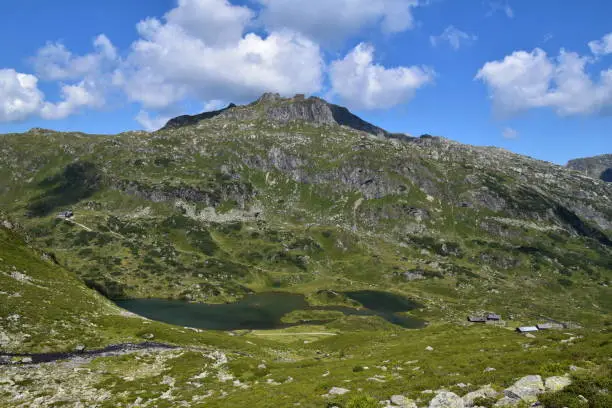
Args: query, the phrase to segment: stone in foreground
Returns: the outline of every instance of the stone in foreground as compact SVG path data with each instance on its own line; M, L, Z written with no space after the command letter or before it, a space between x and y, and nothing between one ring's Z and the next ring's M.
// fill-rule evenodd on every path
M402 395L394 395L390 398L391 404L392 402L393 406L404 408L417 408L415 402L409 399Z
M552 376L554 377L549 377L545 379L545 387L546 391L552 391L554 392L562 390L571 384L571 379L567 376Z
M343 395L351 391L348 389L343 388L339 387L333 387L329 390L328 394L331 395Z
M471 392L467 394L462 398L464 403L465 407L474 407L474 401L479 398L494 398L498 396L498 392L493 389L491 385L487 385L475 391Z
M439 393L434 397L430 403L429 408L464 408L465 406L462 398L452 392L444 391Z
M545 391L545 387L540 375L530 375L520 379L510 387L504 390L505 397L496 404L496 406L505 406L499 404L512 405L512 402L518 403L521 401L532 403L537 401L537 396Z

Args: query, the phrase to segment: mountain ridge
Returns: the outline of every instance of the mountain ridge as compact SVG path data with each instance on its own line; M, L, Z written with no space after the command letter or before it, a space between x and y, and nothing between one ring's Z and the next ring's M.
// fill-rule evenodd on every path
M566 164L567 167L573 170L579 171L593 178L602 180L606 182L612 182L612 154L602 154L602 155L573 159Z
M302 93L289 98L283 98L277 93L265 93L259 98L250 104L238 106L231 103L224 109L193 115L184 115L171 119L162 129L174 128L196 124L203 120L211 119L218 116L223 116L227 118L246 119L265 119L278 123L286 123L296 121L302 121L313 124L322 125L336 125L345 126L379 136L391 136L389 132L362 119L350 112L347 108L330 103L320 98L312 96L307 98Z

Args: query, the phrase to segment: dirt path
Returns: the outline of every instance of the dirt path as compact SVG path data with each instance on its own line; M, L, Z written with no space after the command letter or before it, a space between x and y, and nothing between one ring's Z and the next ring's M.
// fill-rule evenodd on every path
M65 222L71 223L80 227L90 232L93 231L92 229L71 219L64 219Z
M54 362L62 360L81 359L122 355L139 351L166 350L178 349L179 347L162 343L148 342L135 344L131 343L118 344L108 346L102 349L91 350L87 350L80 352L38 353L0 353L0 366L5 365L25 365Z
M251 334L259 336L289 336L310 335L321 335L336 336L337 334L338 333L322 332L311 332L289 333L260 333L255 332L251 333Z
M83 224L77 222L72 218L68 219L64 218L64 221L75 225L80 227L87 231L91 232L94 230L93 229ZM111 234L121 238L125 238L124 236L116 232L108 230L110 231L107 231Z

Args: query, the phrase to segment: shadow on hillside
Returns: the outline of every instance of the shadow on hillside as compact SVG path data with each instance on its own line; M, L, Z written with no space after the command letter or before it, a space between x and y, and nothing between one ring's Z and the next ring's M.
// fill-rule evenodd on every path
M46 216L56 209L67 207L77 203L83 199L89 197L99 190L101 185L101 176L98 170L94 164L89 162L75 162L66 166L62 172L47 178L38 184L38 187L44 190L42 194L35 198L28 204L27 208L29 216L39 217Z
M604 181L608 182L612 182L612 167L608 168L601 173L600 178Z

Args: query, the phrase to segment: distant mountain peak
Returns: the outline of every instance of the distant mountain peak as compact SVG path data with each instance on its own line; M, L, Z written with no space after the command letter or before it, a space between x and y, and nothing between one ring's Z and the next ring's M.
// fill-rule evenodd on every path
M593 178L598 178L607 182L612 182L612 154L604 154L601 155L590 157L574 159L569 161L566 166L567 167L574 170L579 171Z
M351 113L347 108L330 103L318 97L307 97L302 93L286 99L277 93L265 93L251 104L240 106L232 104L225 108L220 110L193 115L184 115L170 120L162 129L164 130L197 124L198 122L219 116L223 116L239 120L252 119L264 119L282 124L297 121L301 121L318 125L340 125L381 137L396 137L385 130L370 123Z

